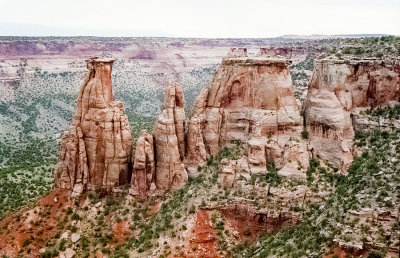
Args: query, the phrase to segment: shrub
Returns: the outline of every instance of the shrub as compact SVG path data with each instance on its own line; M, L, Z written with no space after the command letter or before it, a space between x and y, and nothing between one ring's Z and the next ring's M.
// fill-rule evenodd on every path
M71 218L73 220L80 220L80 216L76 213L74 213Z
M301 132L301 137L304 139L309 139L309 135L308 131L304 130Z

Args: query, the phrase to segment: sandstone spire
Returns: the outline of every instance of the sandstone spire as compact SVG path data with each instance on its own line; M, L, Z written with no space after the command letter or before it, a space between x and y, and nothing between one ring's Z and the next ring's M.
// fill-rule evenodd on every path
M156 155L156 183L157 189L164 191L178 189L184 186L188 178L188 176L182 161L185 153L185 139L184 135L185 121L183 91L179 85L174 84L167 87L165 97L163 109L154 127L153 136L154 136Z
M131 170L130 165L130 161L132 149L132 144L131 133L128 119L124 112L123 104L114 100L112 89L111 76L113 59L105 58L92 58L86 61L89 72L88 76L81 88L78 99L76 115L74 119L73 125L63 138L61 145L61 153L56 172L55 183L56 187L70 189L77 195L81 194L85 190L105 190L110 191L115 187L120 185L129 183Z

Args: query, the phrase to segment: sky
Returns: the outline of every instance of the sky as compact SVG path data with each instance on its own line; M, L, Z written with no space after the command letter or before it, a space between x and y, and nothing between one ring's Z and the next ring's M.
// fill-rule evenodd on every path
M327 35L346 34L365 34L378 33L400 35L400 0L277 0L273 1L265 0L233 0L229 1L215 0L140 0L23 0L0 0L0 35L30 34L30 36L45 36L40 34L59 34L67 36L76 36L80 34L99 36L164 36L187 37L231 37L250 37L261 38L295 34L300 35L323 34Z

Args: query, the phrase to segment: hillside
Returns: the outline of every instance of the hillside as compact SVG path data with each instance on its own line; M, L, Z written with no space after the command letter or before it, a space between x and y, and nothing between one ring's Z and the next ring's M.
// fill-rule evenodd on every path
M306 40L254 39L86 38L1 38L0 69L2 91L0 103L0 197L0 254L6 257L73 257L188 257L359 257L396 257L398 249L400 190L399 161L400 42L397 36L374 38ZM101 58L87 58L95 54Z

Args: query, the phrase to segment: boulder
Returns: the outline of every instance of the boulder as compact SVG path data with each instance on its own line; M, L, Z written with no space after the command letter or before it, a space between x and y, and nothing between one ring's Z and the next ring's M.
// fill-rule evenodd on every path
M73 249L69 248L68 247L65 251L61 252L59 257L62 258L70 258L74 257L76 253Z
M77 233L73 233L71 236L71 240L73 244L74 243L80 240L81 236L81 235Z
M222 187L232 187L234 183L236 176L236 171L237 161L235 160L230 160L225 158L221 160L220 167L221 171L219 175L218 182Z

